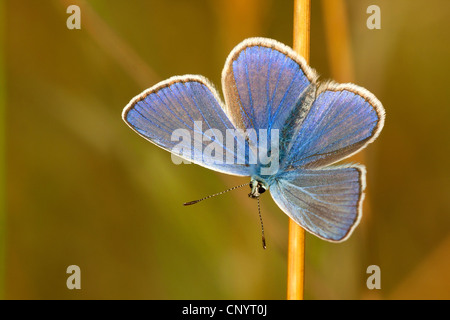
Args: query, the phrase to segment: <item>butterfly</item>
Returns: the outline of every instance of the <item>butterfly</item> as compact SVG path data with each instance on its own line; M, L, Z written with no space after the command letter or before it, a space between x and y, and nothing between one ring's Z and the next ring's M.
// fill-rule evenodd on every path
M259 200L259 196L268 190L280 209L307 231L327 241L340 242L348 238L360 221L364 196L366 169L360 164L334 164L362 150L379 136L384 124L385 112L379 100L367 90L354 84L341 84L331 81L319 81L317 73L307 64L303 58L289 47L275 40L264 38L250 38L243 41L232 50L226 61L222 74L223 102L213 84L204 77L197 75L175 76L157 84L133 98L123 110L122 119L137 133L154 144L186 160L216 171L233 175L250 177L250 197ZM180 136L174 140L174 132L182 133L193 141L189 141L180 148ZM185 204L196 203L206 198Z

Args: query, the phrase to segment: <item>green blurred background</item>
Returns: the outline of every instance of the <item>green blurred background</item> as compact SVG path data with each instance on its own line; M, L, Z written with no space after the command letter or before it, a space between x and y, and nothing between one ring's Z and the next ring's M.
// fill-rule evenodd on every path
M173 165L169 154L146 141L130 130L121 119L122 108L139 92L173 75L201 74L212 80L220 90L220 74L227 55L235 45L247 37L264 35L292 46L293 1L256 0L134 1L67 1L1 0L0 5L0 143L2 184L0 222L0 298L14 299L284 299L286 295L287 216L275 205L270 196L264 196L261 203L268 248L262 251L256 202L247 198L247 190L238 190L191 207L183 207L182 203L243 183L248 179L219 174L195 165ZM327 29L333 1L313 1L311 28L311 64L324 78L348 78L371 91L381 100L387 112L386 125L378 140L359 158L368 168L367 196L362 221L349 240L341 244L331 244L306 234L306 299L450 299L450 149L450 92L448 88L450 69L450 2L446 0L344 1L349 42L344 44L350 55L350 77L332 71L343 64L332 62L333 26ZM67 8L71 3L81 7L81 31L66 28ZM374 3L381 8L381 30L368 30L366 8ZM66 268L73 264L81 267L81 290L68 290ZM381 290L368 290L366 268L374 264L381 267ZM341 14L336 21L340 25L344 22Z

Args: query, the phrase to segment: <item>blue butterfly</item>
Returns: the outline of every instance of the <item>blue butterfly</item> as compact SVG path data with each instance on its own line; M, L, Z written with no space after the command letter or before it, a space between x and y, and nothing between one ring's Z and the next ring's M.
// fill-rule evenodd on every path
M339 84L331 81L319 82L317 73L307 64L303 58L287 46L274 40L263 38L251 38L245 40L232 50L226 61L222 74L222 86L225 104L215 88L206 78L196 75L177 76L159 83L133 98L123 111L123 120L135 131L146 139L160 147L180 156L184 159L213 170L233 175L250 177L250 197L259 199L260 194L269 189L273 199L288 216L309 232L325 240L339 242L347 239L360 221L365 187L365 166L352 164L338 165L333 164L358 152L376 139L384 125L385 112L379 100L367 90L353 84ZM276 170L268 170L271 165L254 153L264 141L263 154L270 155L271 159L276 156ZM177 129L196 139L180 148L180 139L174 139L173 134ZM228 132L232 132L230 140L242 142L225 145L224 139ZM267 144L275 137L276 147ZM215 152L204 153L212 145ZM194 204L202 199L186 204Z

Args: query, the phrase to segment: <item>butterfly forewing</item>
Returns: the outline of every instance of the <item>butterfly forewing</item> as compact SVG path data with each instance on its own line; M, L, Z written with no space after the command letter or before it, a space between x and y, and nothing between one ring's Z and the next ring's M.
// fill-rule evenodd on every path
M174 77L158 84L132 99L123 112L123 119L132 129L148 140L162 148L178 155L182 158L214 170L234 175L251 176L251 167L248 160L248 153L238 152L238 143L226 144L226 134L239 134L223 109L222 104L215 90L208 80L200 76L187 75L182 77ZM213 140L222 156L218 161L208 158L204 152L211 144ZM186 137L188 143L181 153L175 152L180 145L181 135ZM215 133L221 134L221 140L211 133Z
M268 130L277 129L282 129L286 121L295 108L299 107L297 101L302 93L317 77L313 69L308 66L305 61L290 48L274 40L259 38L252 38L244 41L233 50L227 60L222 75L222 83L228 116L237 127L247 129L255 129L258 135L259 128ZM258 141L252 141L255 145Z

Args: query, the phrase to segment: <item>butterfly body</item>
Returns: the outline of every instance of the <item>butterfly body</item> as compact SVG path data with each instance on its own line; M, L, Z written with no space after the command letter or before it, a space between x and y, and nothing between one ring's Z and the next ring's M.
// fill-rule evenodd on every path
M223 101L214 87L205 77L193 75L174 77L160 83L133 98L123 111L123 119L132 129L149 141L183 159L216 171L234 175L250 177L250 198L258 199L261 194L268 190L279 207L291 218L308 231L323 239L333 242L346 240L360 221L365 184L365 166L352 164L342 165L333 164L358 152L376 139L383 127L385 114L382 105L374 95L365 89L353 84L339 84L332 81L320 82L315 71L307 65L304 59L288 47L274 40L262 38L249 38L232 50L226 61L222 74Z
M252 198L256 199L257 198L263 193L267 190L268 190L269 186L264 180L259 177L252 177L249 186L250 184L251 192L249 193L249 197Z

